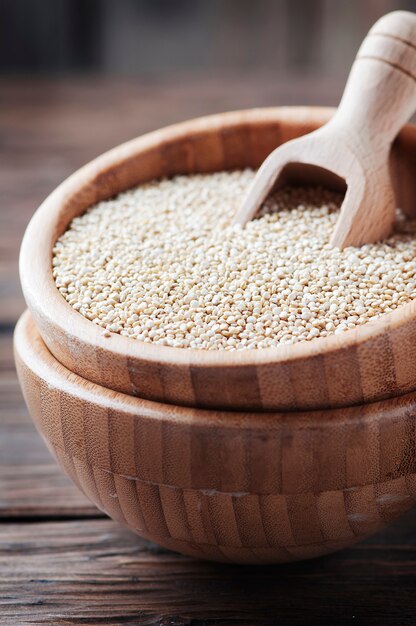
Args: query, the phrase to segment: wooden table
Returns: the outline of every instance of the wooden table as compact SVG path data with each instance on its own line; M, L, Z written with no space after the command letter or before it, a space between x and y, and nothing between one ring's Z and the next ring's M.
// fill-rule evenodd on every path
M18 247L26 223L41 200L56 184L83 163L110 147L147 130L193 116L227 109L309 101L332 104L340 94L340 85L314 80L279 82L268 76L223 77L195 81L192 77L154 82L113 80L2 80L0 84L0 541L0 625L12 626L27 624L147 624L207 626L217 624L356 624L399 625L416 623L416 510L368 541L343 552L322 559L279 567L234 567L199 562L164 550L139 538L112 522L91 505L58 469L33 426L22 399L14 370L12 350L12 330L25 305L19 289L17 267Z

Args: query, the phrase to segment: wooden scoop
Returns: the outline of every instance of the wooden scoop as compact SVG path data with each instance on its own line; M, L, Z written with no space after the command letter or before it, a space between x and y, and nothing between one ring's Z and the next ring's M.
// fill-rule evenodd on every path
M297 185L320 185L346 191L339 218L331 240L332 244L341 248L379 241L390 234L394 222L396 205L389 170L389 156L391 145L398 132L416 109L416 14L404 11L398 11L386 15L376 22L361 45L351 71L337 112L326 125L310 134L288 142L272 152L260 167L241 208L233 222L243 225L253 218L272 189L288 184Z

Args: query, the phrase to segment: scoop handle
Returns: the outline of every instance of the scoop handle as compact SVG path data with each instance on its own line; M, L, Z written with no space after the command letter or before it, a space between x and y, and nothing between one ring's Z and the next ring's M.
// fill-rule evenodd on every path
M334 124L341 124L345 131L359 133L360 145L367 141L372 150L379 145L389 146L401 128L416 110L416 14L405 11L395 11L384 16L375 23L362 43L350 73L340 104L334 118Z

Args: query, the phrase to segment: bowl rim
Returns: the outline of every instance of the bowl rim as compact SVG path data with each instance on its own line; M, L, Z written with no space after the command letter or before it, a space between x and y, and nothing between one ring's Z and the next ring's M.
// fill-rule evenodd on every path
M28 307L54 326L59 326L62 330L90 348L112 353L127 359L140 360L167 366L184 365L197 368L224 367L228 368L296 362L333 353L341 349L356 348L369 341L374 340L416 318L416 300L402 305L395 310L355 328L344 332L297 343L253 350L207 350L192 348L181 348L144 342L111 332L109 337L104 337L102 328L86 318L72 307L59 292L52 275L51 248L55 241L54 233L58 224L68 225L64 218L65 207L85 186L90 185L101 175L111 168L118 167L140 154L155 147L162 141L178 141L202 132L214 132L246 123L253 124L279 122L282 118L294 125L312 124L321 125L327 121L336 109L329 107L302 107L290 106L252 109L217 114L193 119L156 130L124 143L104 153L79 169L62 182L43 202L30 220L22 241L19 264L22 288ZM406 125L407 129L411 128L415 132L416 126ZM86 207L78 213L85 213Z
M19 319L14 330L13 343L15 358L48 385L48 389L55 389L68 395L72 395L87 403L143 419L174 423L180 426L212 428L216 433L220 428L225 428L257 432L261 429L284 431L295 429L321 429L326 426L337 426L354 421L361 423L374 420L397 419L399 410L404 417L409 415L409 404L413 407L416 403L416 391L381 400L354 405L312 409L259 411L249 410L233 410L175 405L134 396L107 388L97 383L87 380L58 361L48 349L29 310L25 309ZM21 375L18 367L19 379Z

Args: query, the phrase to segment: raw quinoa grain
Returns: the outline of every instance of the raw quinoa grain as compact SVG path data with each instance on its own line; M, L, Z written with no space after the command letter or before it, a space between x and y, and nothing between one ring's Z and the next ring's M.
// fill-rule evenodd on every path
M161 345L216 350L254 349L305 341L354 328L398 307L416 297L416 222L407 221L399 214L395 232L385 242L341 250L329 246L342 198L335 193L318 188L285 188L267 200L258 217L243 228L229 225L254 175L252 170L200 175L182 176L143 185L94 206L72 221L68 229L57 241L53 251L53 273L57 288L70 305L82 315L102 327L104 336L114 333Z

